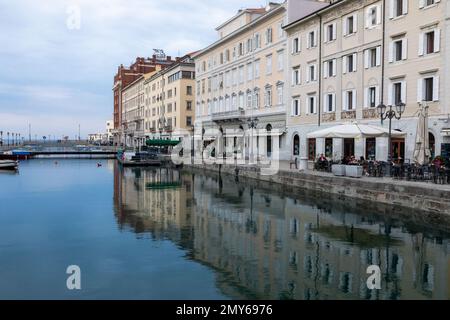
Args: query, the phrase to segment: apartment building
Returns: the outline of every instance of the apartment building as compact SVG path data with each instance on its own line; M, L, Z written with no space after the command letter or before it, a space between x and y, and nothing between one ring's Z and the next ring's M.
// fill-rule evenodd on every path
M124 143L123 125L122 121L123 107L122 94L124 89L139 78L145 74L155 71L157 67L163 68L176 62L170 56L166 56L161 50L155 50L155 54L150 58L139 57L128 67L124 67L123 64L118 67L118 70L114 78L113 94L114 98L114 119L113 117L114 125L114 129L113 133L114 139L114 144L119 145Z
M214 141L216 157L229 156L237 154L244 159L248 159L252 149L258 155L270 158L274 149L285 143L286 121L286 103L287 39L282 27L286 19L286 3L270 3L266 8L248 9L239 10L237 14L217 28L219 39L194 56L197 76L196 89L196 127L204 133L211 129L220 133L214 137L203 136L203 147ZM257 130L264 130L269 133L264 137L248 133ZM272 132L278 132L274 138Z
M122 96L122 132L124 136L124 144L128 147L137 147L145 145L146 136L144 115L145 109L144 84L146 80L161 70L161 66L156 66L154 71L142 75L133 82L123 89Z
M289 132L287 136L290 158L307 158L312 161L323 152L328 158L339 159L347 155L363 156L369 159L386 160L389 152L387 138L361 139L307 139L308 133L342 123L356 122L388 127L388 120L382 124L376 108L381 104L388 105L406 104L405 111L400 121L392 120L393 129L405 133L405 138L392 140L391 148L394 158L413 159L419 106L424 105L429 107L429 134L432 153L439 154L450 151L449 126L449 93L445 90L450 71L445 57L450 43L448 28L448 5L446 1L432 0L342 0L329 3L310 0L288 0L288 10L295 10L299 15L292 16L284 29L288 33L290 82L288 87L290 108L287 118Z
M180 140L188 137L193 131L195 119L195 65L190 53L169 67L150 75L143 82L143 117L143 128L146 137L154 139L161 139Z

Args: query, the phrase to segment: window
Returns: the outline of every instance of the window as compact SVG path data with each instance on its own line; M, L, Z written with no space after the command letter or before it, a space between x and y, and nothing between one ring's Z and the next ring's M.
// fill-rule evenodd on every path
M419 47L419 56L439 52L440 50L440 30L438 29L434 29L423 33L422 32L420 36Z
M240 66L239 69L239 83L242 83L240 84L244 83L244 66Z
M308 49L311 48L315 48L317 45L317 33L314 29L313 31L309 32L308 37Z
M278 67L278 71L282 71L284 68L284 51L280 51L278 52L277 61Z
M294 38L292 42L292 53L294 54L299 53L301 49L300 48L300 38L298 37L296 38Z
M284 38L283 22L279 22L278 25L278 38L280 39Z
M327 25L325 29L325 43L330 42L336 40L336 23L331 23Z
M283 85L278 85L277 88L278 104L279 105L283 105L284 101L284 94Z
M329 94L325 94L324 101L324 112L334 112L335 110L335 94L333 93L327 93Z
M191 116L187 116L186 119L186 126L192 126L192 117Z
M261 47L261 38L258 32L257 34L255 34L254 40L254 44L253 46L255 50Z
M401 16L406 15L408 11L408 0L391 0L390 6L390 10L389 14L391 19L394 18Z
M390 85L390 89L388 92L388 101L389 105L397 105L401 103L406 103L406 81L401 80L403 81L392 82Z
M247 42L246 52L249 53L252 51L252 39L248 39Z
M366 160L372 160L372 161L376 160L376 138L366 138Z
M434 101L439 101L439 77L437 76L427 76L423 78L418 80L418 102L427 101L429 102Z
M315 114L317 112L316 107L316 105L317 99L315 95L308 95L307 100L307 113L310 114Z
M192 109L192 101L187 101L186 108L187 111L191 111Z
M252 96L251 92L247 92L247 109L251 109L252 105Z
M316 139L308 139L308 160L311 161L315 161L316 157Z
M397 39L393 41L392 42L389 49L390 49L389 56L389 62L395 62L407 59L407 40L408 39L405 38L401 39Z
M293 141L294 141L293 146L293 155L295 156L299 156L300 154L300 139L298 135L295 135Z
M260 74L260 61L258 60L256 60L254 64L255 68L254 73L255 71L255 78L259 78Z
M336 76L336 59L334 59L324 62L324 70L323 68L324 78L326 78Z
M357 18L356 14L354 15L348 16L344 18L343 25L343 30L344 36L352 35L352 34L356 33L357 29Z
M272 55L268 55L266 58L266 74L269 75L272 73Z
M375 86L371 86L373 87L368 87L366 90L366 100L365 107L374 108L378 106L378 99L379 101L378 94L378 88Z
M312 65L309 65L307 70L308 72L307 82L312 82L317 80L316 67L316 65L314 64L310 64Z
M380 66L381 64L381 45L377 47L368 49L364 51L364 60L365 67L366 69Z
M244 107L244 93L240 93L239 96L239 108L243 109Z
M265 94L265 107L269 107L272 106L272 88L270 87L266 87Z
M425 7L431 6L435 4L441 0L419 0L419 6L421 9Z
M252 67L253 69L252 63L248 63L250 64L247 64L247 80L250 81L253 79L253 71Z
M298 67L294 67L292 73L292 85L299 85L300 83L300 66L296 66Z
M259 89L255 90L255 91L253 95L253 106L255 109L259 108Z
M329 159L333 158L333 139L331 138L326 138L325 141L325 157Z
M192 95L192 86L187 86L186 89L187 89L186 92L187 95Z
M299 116L300 114L300 101L299 97L294 97L292 101L292 116Z
M266 31L266 44L271 44L273 39L273 32L272 28L268 28Z
M366 28L371 28L377 25L381 24L381 6L377 5L376 6L372 6L367 9L366 16Z
M346 74L344 73L356 72L357 68L356 67L357 61L356 63L357 55L355 52L354 54L348 55L343 57L343 73Z
M344 91L342 98L343 98L343 110L348 111L350 111L355 110L356 106L356 90L352 89L354 90L348 90Z

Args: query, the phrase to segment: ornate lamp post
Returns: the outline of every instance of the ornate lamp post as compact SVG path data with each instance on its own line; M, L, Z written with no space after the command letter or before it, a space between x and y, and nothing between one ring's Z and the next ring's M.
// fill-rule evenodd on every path
M253 141L254 139L253 130L256 129L259 122L259 119L257 118L250 118L248 119L247 120L249 129L251 129L251 146L250 159L250 163L253 163L254 159L254 150Z
M3 131L0 131L0 146L3 146Z
M11 133L7 132L7 144L9 147L9 138L10 134Z
M394 106L390 105L388 106L381 104L377 107L378 113L380 117L382 122L387 119L389 119L389 127L388 150L388 170L387 174L390 176L391 167L393 158L392 149L392 120L395 119L400 120L405 110L406 105L401 101L395 105L395 111Z

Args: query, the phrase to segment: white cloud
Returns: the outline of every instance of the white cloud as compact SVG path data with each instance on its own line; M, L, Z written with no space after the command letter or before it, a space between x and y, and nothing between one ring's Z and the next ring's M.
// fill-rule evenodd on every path
M221 2L202 0L191 1L177 0L60 0L18 0L1 2L0 9L0 42L7 44L0 47L0 60L5 62L0 70L0 113L4 116L14 115L25 120L28 111L30 117L41 116L41 121L48 120L40 113L57 111L85 123L85 127L92 131L104 127L104 120L110 119L113 111L112 88L113 77L118 65L131 63L137 56L151 56L153 47L165 49L166 53L173 56L201 49L217 39L215 27L237 12L239 8L260 6L266 3L262 0L230 0ZM81 10L81 30L69 30L66 25L67 16L66 9L72 5L79 5ZM15 122L2 120L0 126L11 126ZM39 107L32 108L33 98ZM46 127L55 125L50 121Z

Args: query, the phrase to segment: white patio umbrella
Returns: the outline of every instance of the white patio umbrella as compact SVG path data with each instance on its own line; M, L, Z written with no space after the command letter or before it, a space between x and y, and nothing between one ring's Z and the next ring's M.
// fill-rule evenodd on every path
M414 160L417 164L422 165L427 164L431 155L429 142L428 125L428 107L422 107L419 111L419 116L416 137L416 142L414 154Z
M310 138L345 138L352 139L364 138L389 137L389 130L382 127L377 126L354 123L350 124L344 124L324 129L314 132L308 134L307 137ZM392 137L402 137L406 135L406 133L393 130L392 133Z

